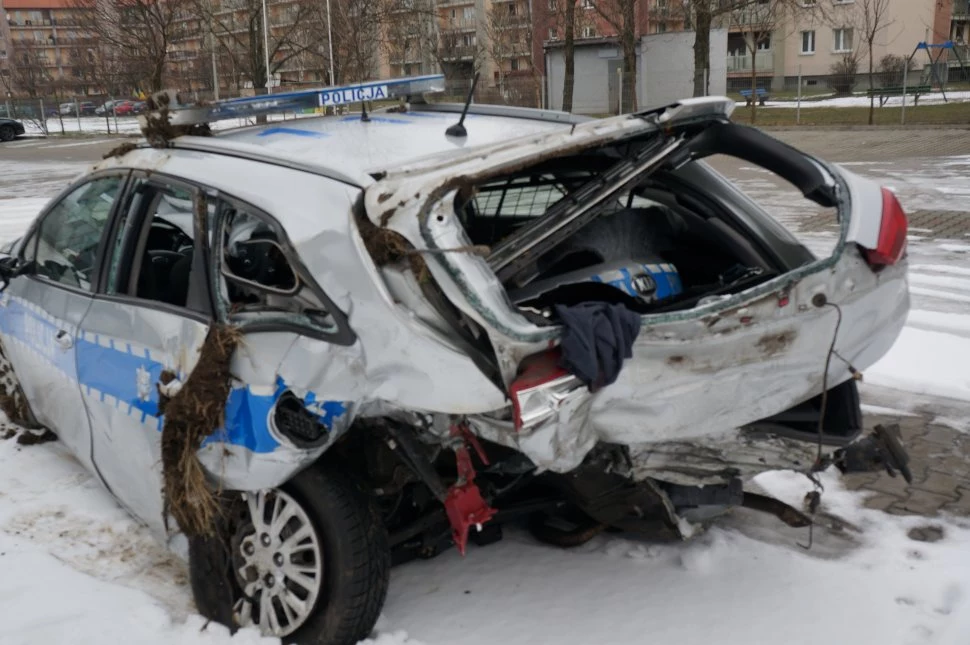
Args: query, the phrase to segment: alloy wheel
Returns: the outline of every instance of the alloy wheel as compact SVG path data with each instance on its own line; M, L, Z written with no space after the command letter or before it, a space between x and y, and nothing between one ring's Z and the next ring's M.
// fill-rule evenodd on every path
M244 519L233 540L233 565L242 594L233 609L235 621L241 626L256 626L264 634L282 637L291 634L304 624L312 612L324 582L321 542L318 532L306 511L293 497L280 490L271 489L243 495L246 507Z

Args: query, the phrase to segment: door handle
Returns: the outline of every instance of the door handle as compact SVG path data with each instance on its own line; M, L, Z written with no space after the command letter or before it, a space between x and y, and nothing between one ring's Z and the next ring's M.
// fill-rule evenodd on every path
M65 330L61 330L56 333L55 339L57 343L62 349L67 350L73 347L74 341L73 337Z

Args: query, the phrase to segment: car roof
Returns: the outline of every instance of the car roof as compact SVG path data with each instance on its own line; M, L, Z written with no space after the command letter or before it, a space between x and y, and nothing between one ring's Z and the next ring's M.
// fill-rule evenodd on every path
M245 153L249 156L300 164L357 185L365 185L373 181L371 174L392 170L400 170L404 165L427 158L467 155L469 149L569 127L571 123L583 120L565 114L535 110L472 110L465 119L467 138L448 137L444 131L461 117L454 110L428 107L403 113L389 112L372 113L366 122L357 115L300 118L225 131L210 139L186 138L185 142L176 141L176 147L207 148L215 152Z

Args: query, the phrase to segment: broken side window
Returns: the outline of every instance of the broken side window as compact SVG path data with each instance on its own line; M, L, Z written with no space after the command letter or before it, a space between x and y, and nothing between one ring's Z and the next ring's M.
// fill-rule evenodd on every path
M239 205L225 202L220 209L222 218L221 267L223 297L231 314L260 313L296 314L311 326L328 333L336 332L337 325L308 276L292 258L288 243L272 221Z
M109 176L94 179L81 185L56 204L45 216L38 229L38 245L35 252L35 274L49 280L87 290L92 290L94 268L100 241L113 205L124 182L123 176Z

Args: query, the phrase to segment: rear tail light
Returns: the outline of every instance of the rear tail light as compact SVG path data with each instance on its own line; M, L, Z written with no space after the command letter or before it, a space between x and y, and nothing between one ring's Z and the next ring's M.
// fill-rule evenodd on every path
M908 225L905 213L896 196L887 188L882 189L883 204L880 233L879 234L876 249L863 249L864 256L868 264L875 270L896 264L904 255L906 250Z
M586 389L580 380L559 366L560 353L559 348L529 357L523 361L519 375L509 388L513 409L516 430L532 428L560 414L562 410L578 400L586 398Z

